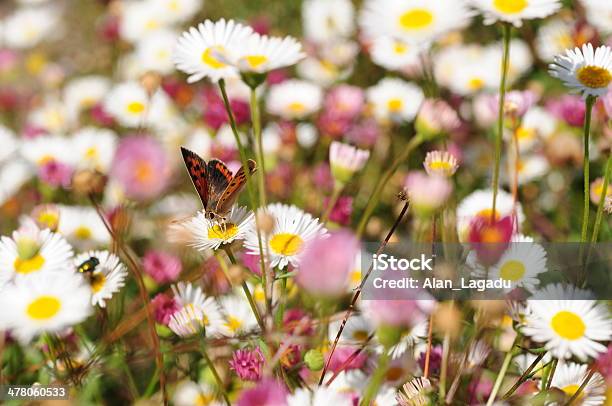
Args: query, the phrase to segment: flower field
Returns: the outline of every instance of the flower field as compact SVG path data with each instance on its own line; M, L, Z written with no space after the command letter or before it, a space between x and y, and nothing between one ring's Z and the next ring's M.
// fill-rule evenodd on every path
M0 401L6 404L315 406L460 405L612 405L612 2L605 0L8 0L0 3Z

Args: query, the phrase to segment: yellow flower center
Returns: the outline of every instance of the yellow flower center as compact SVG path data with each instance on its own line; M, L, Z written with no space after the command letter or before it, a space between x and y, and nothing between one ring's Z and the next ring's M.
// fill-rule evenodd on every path
M100 291L104 287L106 282L106 278L104 274L101 272L96 272L91 276L90 285L93 292L96 293Z
M214 52L223 52L224 48L221 46L213 46L206 49L202 54L201 59L203 63L214 69L219 69L223 68L227 65L225 64L214 57Z
M563 392L567 394L567 395L571 397L572 396L578 391L579 387L579 385L577 384L569 384L571 385L567 385L562 388ZM582 393L578 396L578 400L579 399L582 397L583 393Z
M81 226L77 228L76 228L74 232L74 237L79 240L87 240L91 238L92 234L91 229L85 226Z
M368 336L368 332L364 330L355 330L352 335L354 339L355 340L360 342L363 341L367 340Z
M352 284L358 284L361 282L361 278L362 274L360 269L355 269L357 270L352 271L350 275L350 280Z
M526 270L525 266L522 262L515 260L511 260L504 263L500 270L500 277L506 280L515 281L520 280L524 275Z
M242 325L242 321L232 316L229 316L225 325L227 327L234 333L238 331Z
M127 111L132 114L139 114L143 112L146 106L142 103L137 101L135 101L130 103L127 106Z
M401 28L408 31L411 30L418 30L423 29L427 27L432 24L434 17L430 11L426 9L422 8L414 8L402 14L399 19L399 24Z
M238 227L234 224L230 223L227 223L223 226L216 224L208 229L208 238L212 238L216 239L227 240L232 238L236 235L238 231Z
M485 219L490 219L492 215L493 214L492 209L482 209L484 210L480 210L476 215L478 217ZM500 218L500 214L496 209L495 215L495 219L497 220Z
M135 166L135 172L134 172L136 180L141 183L148 183L152 180L153 176L153 169L151 163L146 160L139 160Z
M61 302L56 297L50 296L40 296L29 304L27 307L26 312L29 317L36 320L47 320L55 316L59 311L61 307Z
M493 5L497 11L506 14L515 14L520 12L524 10L528 5L527 0L494 0Z
M246 56L245 59L247 63L252 69L256 69L267 62L268 60L267 56L261 55L249 55L251 56Z
M159 26L159 22L156 20L152 19L148 21L147 21L145 25L145 29L148 30L154 30L158 28Z
M491 244L503 242L503 235L500 230L496 227L486 227L481 233L481 239L482 243L493 243Z
M398 98L394 98L389 100L388 99L387 106L390 112L395 113L400 112L403 107L403 101Z
M300 113L305 111L306 107L303 103L299 102L292 102L287 106L289 111L296 113Z
M27 274L38 271L44 266L45 260L39 253L33 257L29 259L23 259L19 258L15 259L14 266L15 272L22 274Z
M214 401L214 397L212 395L208 394L198 394L195 400L195 405L198 406L206 406L210 405Z
M450 162L444 161L433 161L429 163L429 168L433 170L435 170L447 172L451 170L452 168L452 164L451 166Z
M558 335L565 339L571 340L575 340L583 337L586 329L586 326L580 316L570 311L565 311L565 310L557 313L551 320L551 327Z
M468 88L473 91L479 90L482 89L484 85L484 81L480 78L474 77L475 78L471 78L468 83Z
M407 52L408 48L406 45L400 42L395 42L393 49L396 54L403 54Z
M535 130L531 128L519 127L516 131L516 135L519 140L529 140L534 138L535 136Z
M48 228L54 230L57 226L59 221L59 217L57 213L51 212L42 212L38 215L37 219L38 223L44 225Z
M270 241L270 247L275 253L279 255L290 256L295 255L299 251L303 244L301 237L295 234L287 233L280 233L273 236Z
M580 68L577 73L577 79L584 85L590 88L604 88L608 86L612 80L612 75L609 70L598 66L587 65Z
M85 158L89 160L93 160L97 159L98 155L98 149L94 146L87 148L87 150L85 152Z
M168 2L168 8L173 11L178 11L180 10L180 6L179 1L175 0L172 0Z

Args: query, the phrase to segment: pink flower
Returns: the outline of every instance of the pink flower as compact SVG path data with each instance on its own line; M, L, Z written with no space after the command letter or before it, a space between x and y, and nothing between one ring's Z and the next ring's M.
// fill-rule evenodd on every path
M170 296L163 293L159 293L151 301L156 322L168 326L171 316L178 311L180 307L173 297Z
M471 381L468 386L468 390L470 401L469 405L478 405L482 404L487 401L491 392L493 388L493 381L484 376L480 376Z
M300 266L295 277L297 284L312 294L332 297L341 295L345 293L349 282L349 275L355 262L355 257L359 251L359 244L357 238L350 232L346 230L333 232L327 237L317 238L308 242L300 256Z
M381 130L376 120L372 119L362 121L360 124L359 124L350 129L346 135L346 139L351 142L355 144L359 145L363 147L370 147L374 145L377 141L381 133Z
M612 382L612 343L608 347L607 352L600 355L596 361L595 365L597 369L604 377L608 382Z
M73 168L63 163L54 160L50 160L39 167L39 176L42 181L52 186L66 188L70 185L73 172Z
M349 196L341 196L336 202L329 216L329 220L335 223L339 224L343 226L347 226L350 224L350 220L353 209L353 198ZM329 206L329 197L325 201L325 207Z
M405 188L409 198L411 206L415 213L425 217L429 216L444 206L453 191L452 183L447 179L441 176L429 175L422 171L413 171L408 174L405 183Z
M169 180L170 168L166 155L162 147L153 137L135 135L124 138L118 146L111 171L111 175L122 186L127 197L137 200L148 200L162 192Z
M476 216L470 225L468 240L476 252L479 262L486 266L495 264L505 251L515 230L516 220L515 216L507 216L500 219L493 219L481 216Z
M278 381L271 379L260 381L260 382L255 388L243 390L240 397L237 402L237 406L287 406L286 397L288 393L284 385Z
M261 276L260 256L246 253L242 255L242 264L248 269L255 274L259 276Z
M456 112L449 104L442 100L430 99L426 99L423 103L415 121L415 125L418 131L424 135L430 135L449 134L459 128L461 124L458 114Z
M346 117L337 115L325 109L320 115L317 121L317 125L320 131L324 134L333 138L339 138L350 129L351 125L351 120Z
M259 381L262 376L262 369L264 362L264 357L259 347L254 350L238 350L233 353L231 362L229 362L230 368L236 372L240 379L248 381Z
M365 99L363 91L361 88L355 86L345 85L339 85L330 90L324 102L324 111L328 112L331 116L350 120L354 120L360 115L364 108L365 104Z
M359 369L363 368L367 359L367 355L363 352L361 352L356 356L345 366L344 365L359 347L355 346L346 345L344 346L338 346L334 352L328 367L331 372L339 372L341 369L347 371L353 369ZM327 363L329 359L329 352L326 358Z
M92 108L90 113L93 121L101 126L112 126L114 122L114 118L104 110L103 103L98 103Z
M609 119L612 119L612 87L610 87L607 93L602 97L601 97L605 111Z
M365 313L376 327L385 326L405 327L409 328L424 320L431 311L434 303L432 300L390 300L372 300L364 301Z
M296 308L292 308L287 310L284 314L283 321L283 327L285 331L289 334L302 335L311 335L314 331L314 325L313 321L309 315L300 309Z
M229 123L229 118L222 99L221 97L214 88L210 88L204 91L204 119L205 123L217 131L223 124ZM241 100L230 98L230 105L235 117L236 123L239 125L246 123L250 120L250 111L248 103Z
M504 99L504 114L513 117L521 117L537 102L538 96L533 92L528 90L524 91L515 90L507 93ZM489 106L493 114L498 115L499 101L499 93L493 97L489 99Z
M326 191L330 191L333 189L334 183L330 167L327 163L321 163L313 168L312 177L313 182L316 187L322 192Z
M441 365L442 357L442 346L433 346L430 353L429 365L429 369L432 373L436 373L439 369ZM418 361L421 370L425 370L426 353L426 349L420 353Z
M160 251L149 250L145 255L143 259L143 265L144 271L158 283L163 283L172 282L176 280L182 270L182 265L179 258L171 254Z
M575 127L582 127L584 121L586 108L583 99L577 95L565 95L559 98L550 99L546 105L547 110L551 112L556 117L563 120L568 124Z

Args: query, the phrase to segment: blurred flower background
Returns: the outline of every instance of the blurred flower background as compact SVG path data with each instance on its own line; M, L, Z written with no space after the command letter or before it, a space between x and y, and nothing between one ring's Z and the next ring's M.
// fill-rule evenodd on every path
M612 320L609 301L598 301L581 285L546 283L540 276L548 271L543 242L611 242L612 199L612 2L603 0L5 0L0 7L0 384L64 384L73 404L279 405L575 404L612 405ZM502 243L504 250L493 253L474 250L467 259L473 275L491 274L548 300L455 302L423 297L418 300L362 300L360 284L369 274L360 261L363 242ZM198 154L204 161L186 169L181 147ZM244 172L250 158L258 169Z

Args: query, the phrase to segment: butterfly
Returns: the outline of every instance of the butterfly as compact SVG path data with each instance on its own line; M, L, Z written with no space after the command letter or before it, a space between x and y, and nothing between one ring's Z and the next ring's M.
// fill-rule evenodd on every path
M181 147L182 155L187 169L192 181L204 207L205 217L218 223L225 224L228 214L246 183L247 176L243 166L234 175L221 160L212 159L207 162L195 153L185 148ZM250 159L248 161L248 168L249 174L253 174L256 170L256 162Z

